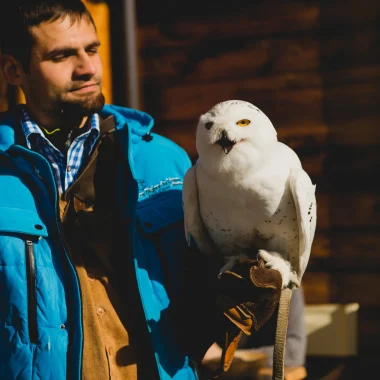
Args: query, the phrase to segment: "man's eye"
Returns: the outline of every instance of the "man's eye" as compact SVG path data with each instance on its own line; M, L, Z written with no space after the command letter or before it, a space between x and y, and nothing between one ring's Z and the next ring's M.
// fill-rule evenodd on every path
M92 55L97 54L99 49L96 47L97 48L92 48L88 50L87 51L88 54Z
M67 57L68 59L68 55L59 55L52 58L53 63L54 62L60 62L66 59Z
M251 122L251 121L247 119L243 119L238 121L237 120L236 124L241 127L245 127L249 125Z

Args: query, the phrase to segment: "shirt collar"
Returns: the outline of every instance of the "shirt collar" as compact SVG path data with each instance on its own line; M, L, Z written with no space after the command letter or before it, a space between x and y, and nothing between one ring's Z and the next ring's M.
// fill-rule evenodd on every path
M46 140L49 144L51 144L44 134L40 127L33 121L31 119L24 106L21 109L21 125L23 133L25 137L28 148L31 149L31 141L30 136L34 134L39 135L42 139ZM90 132L94 133L98 137L100 134L100 119L98 113L94 113L91 117L91 126L87 133L89 134Z

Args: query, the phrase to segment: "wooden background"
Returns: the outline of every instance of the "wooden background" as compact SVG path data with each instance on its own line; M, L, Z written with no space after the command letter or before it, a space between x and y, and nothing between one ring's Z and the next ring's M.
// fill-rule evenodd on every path
M375 0L311 1L194 0L187 2L168 0L137 0L137 22L139 77L141 89L141 108L156 118L155 131L171 138L184 148L195 162L197 155L195 148L195 128L199 116L218 102L230 99L242 99L253 103L269 116L278 132L279 140L287 144L296 151L317 188L318 222L310 263L303 281L307 303L359 303L359 358L352 366L364 378L377 368L380 352L380 180L380 2ZM126 68L122 66L121 1L106 3L91 4L104 47L103 57L106 61L106 99L123 106L123 80ZM0 77L0 107L5 108L4 85Z

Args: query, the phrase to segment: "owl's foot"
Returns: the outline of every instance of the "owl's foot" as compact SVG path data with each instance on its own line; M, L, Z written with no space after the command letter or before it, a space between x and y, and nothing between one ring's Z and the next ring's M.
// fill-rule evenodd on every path
M248 257L248 256L244 254L239 254L239 255L228 257L227 260L226 264L221 268L217 277L220 279L222 274L227 271L232 269L236 261L236 260L249 258Z
M290 263L282 258L281 255L275 252L270 252L263 250L259 250L258 254L258 258L262 259L266 262L265 267L277 270L279 271L282 277L282 288L286 288L289 284L291 279L292 272Z

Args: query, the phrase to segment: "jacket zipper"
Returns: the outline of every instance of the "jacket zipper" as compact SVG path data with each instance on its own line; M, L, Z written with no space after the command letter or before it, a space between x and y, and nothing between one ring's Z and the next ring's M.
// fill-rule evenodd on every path
M29 339L32 344L36 344L38 339L37 328L37 310L36 295L35 272L35 260L34 245L31 240L26 240L26 265L27 283L28 305L28 319Z
M76 277L79 290L79 296L81 292L79 278L77 271L72 261L68 247L63 234L61 230L61 223L59 219L60 212L57 191L57 189L52 196L52 201L55 206L56 220L56 224L57 230L66 258L74 273ZM83 336L80 343L80 359L77 366L74 366L75 369L71 371L78 374L78 379L80 379L82 370L83 350ZM38 177L40 179L47 189L49 189L49 184L46 179L39 172L35 166L33 166L33 170ZM71 332L69 335L69 340L68 349L70 350L73 346L72 342L76 339ZM68 316L67 314L68 321L73 321L72 312L72 308L68 307L67 310ZM55 178L51 168L49 162L45 159L49 165L51 177ZM81 311L80 313L82 317L81 322L83 327L83 312ZM82 308L82 299L80 295L80 307ZM70 330L73 331L73 329Z

